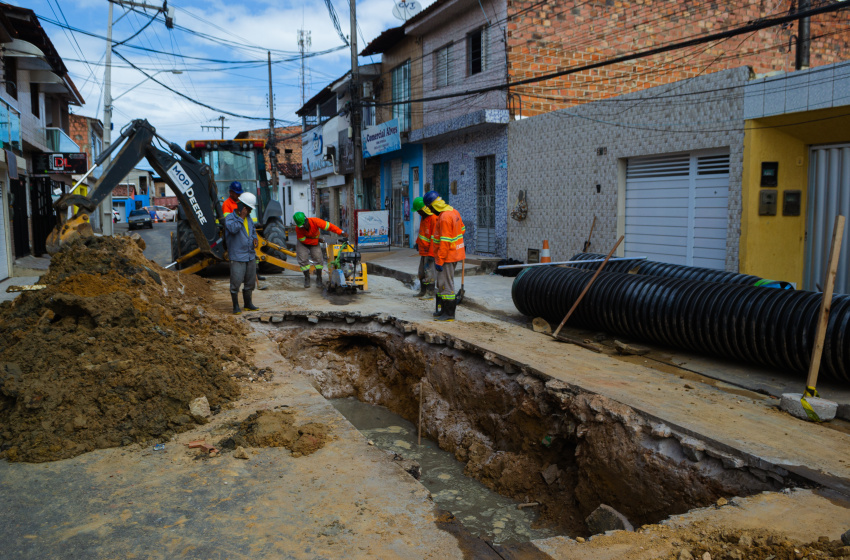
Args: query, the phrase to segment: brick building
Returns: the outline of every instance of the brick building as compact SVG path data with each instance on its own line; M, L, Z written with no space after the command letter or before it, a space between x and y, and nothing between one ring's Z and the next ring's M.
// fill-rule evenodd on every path
M511 205L517 189L530 192L545 187L524 181L522 176L509 171L516 157L509 149L509 122L664 86L726 70L749 66L757 73L794 70L796 49L791 39L798 33L796 24L772 28L726 40L524 86L503 87L509 81L516 81L738 26L760 18L782 15L797 6L790 0L768 5L764 2L693 3L670 0L645 0L633 3L616 0L595 0L578 4L544 3L528 0L438 0L398 28L386 31L371 43L362 54L384 54L381 79L386 94L377 101L401 101L395 79L399 69L407 65L410 70L409 84L421 84L422 97L430 101L392 106L397 115L401 107L411 113L410 120L421 119L421 128L414 124L402 143L402 152L412 145L422 146L417 172L425 178L422 191L435 189L460 211L467 227L465 242L469 252L505 256L508 252L508 184L511 180ZM842 12L812 17L810 63L814 68L848 58L850 28L841 24ZM399 172L393 167L382 171L382 198L392 198ZM564 196L572 196L563 175L556 179ZM543 147L549 152L575 143ZM464 92L484 88L492 90L471 95ZM568 113L559 113L558 120L569 119ZM420 99L408 93L406 99Z
M577 4L541 3L534 0L508 0L508 18L501 30L507 44L507 75L513 82L646 49L696 36L717 32L763 18L783 15L798 6L793 0L774 2L735 0L728 2L684 2L680 0L645 0L641 2L626 2L619 0L596 0ZM550 80L536 84L511 88L513 112L529 116L687 79L730 68L749 66L758 74L794 70L796 50L793 45L797 32L796 23L765 29L748 35ZM810 66L815 67L847 59L850 52L850 29L846 25L846 12L834 12L811 17L811 37Z
M301 127L297 126L290 127L276 127L274 130L274 144L276 151L277 164L301 164ZM257 139L268 140L269 136L269 128L238 132L234 139ZM271 178L271 169L268 145L264 152L267 174Z

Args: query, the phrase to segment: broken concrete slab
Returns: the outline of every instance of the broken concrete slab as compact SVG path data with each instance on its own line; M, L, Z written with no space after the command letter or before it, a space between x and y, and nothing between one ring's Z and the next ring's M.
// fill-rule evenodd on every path
M782 395L780 403L780 408L791 415L804 420L809 420L807 413L801 402L803 395L800 393L787 393ZM821 421L828 421L835 418L837 411L837 403L818 397L807 397L806 400Z
M647 347L635 344L626 343L615 339L614 344L616 349L619 354L624 355L646 355L651 350Z
M587 517L585 521L591 534L596 534L619 530L630 531L634 531L634 527L626 517L608 505L602 504Z
M560 474L560 470L557 465L553 463L546 468L541 474L546 484L551 486L555 482L556 482Z

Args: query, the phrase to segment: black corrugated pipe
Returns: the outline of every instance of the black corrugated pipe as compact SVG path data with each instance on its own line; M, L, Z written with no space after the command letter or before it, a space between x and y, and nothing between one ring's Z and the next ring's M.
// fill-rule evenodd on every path
M818 312L822 295L812 292L770 289L730 284L609 272L602 272L570 319L570 325L715 356L720 356L802 373L807 372L813 346ZM559 324L594 273L590 271L556 267L535 267L523 270L513 283L512 298L518 310L528 317L542 317L554 324ZM833 297L822 360L822 370L827 377L850 381L850 296L842 295Z
M630 272L645 276L666 277L722 283L737 284L752 286L763 279L759 277L713 269L671 264L645 260L636 260L634 261L609 261L604 270L606 272L618 272L625 273ZM571 260L599 260L604 259L606 255L590 253L579 253L573 256ZM590 270L596 270L602 263L597 263L578 264L570 265L571 267Z

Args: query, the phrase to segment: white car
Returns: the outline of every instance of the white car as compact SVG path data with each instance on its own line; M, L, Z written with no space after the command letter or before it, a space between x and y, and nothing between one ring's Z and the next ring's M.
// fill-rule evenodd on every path
M151 206L150 208L155 211L158 221L176 221L177 217L177 210L170 209L164 206Z

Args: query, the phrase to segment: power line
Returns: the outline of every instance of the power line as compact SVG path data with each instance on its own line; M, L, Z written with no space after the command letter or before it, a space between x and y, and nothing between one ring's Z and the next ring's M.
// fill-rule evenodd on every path
M745 34L779 25L805 17L838 11L850 7L842 2L834 2L802 11L798 10L783 16L772 18L763 18L745 25L718 32L695 37L687 40L663 45L655 48L647 49L589 64L573 67L520 80L503 83L465 91L394 102L382 102L369 104L375 106L386 106L442 100L502 90L509 88L541 82L564 76L631 61L672 51Z
M135 69L143 74L149 79L175 94L195 104L219 113L223 113L235 117L250 120L255 120L266 121L269 119L262 117L256 117L243 115L220 109L199 101L169 86L158 80L132 63L120 53L114 50L114 54L129 64ZM297 123L280 119L275 119L275 121L295 126Z

